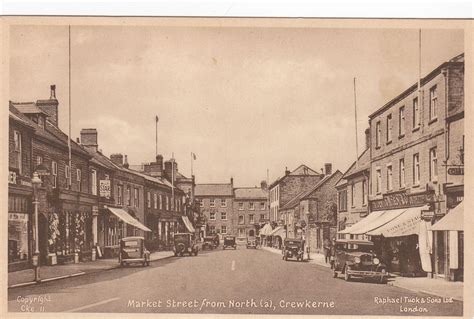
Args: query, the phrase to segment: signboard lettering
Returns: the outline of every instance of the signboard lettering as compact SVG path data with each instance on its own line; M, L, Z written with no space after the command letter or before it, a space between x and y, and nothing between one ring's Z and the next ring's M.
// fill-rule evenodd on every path
M372 210L377 210L398 208L415 206L419 206L435 201L434 194L421 194L409 195L405 193L395 193L393 194L384 195L384 198L379 200L375 200L371 202L371 206Z
M110 180L100 180L99 190L100 196L101 197L110 198L111 194L111 191Z
M449 175L464 175L464 168L462 167L452 167L447 169L449 170L447 171Z

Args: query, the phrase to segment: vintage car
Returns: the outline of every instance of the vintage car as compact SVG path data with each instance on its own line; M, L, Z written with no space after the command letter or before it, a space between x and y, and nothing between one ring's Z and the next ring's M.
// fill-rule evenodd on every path
M305 241L302 239L292 239L289 238L285 239L283 248L282 252L283 256L282 258L286 261L290 258L296 258L297 261L303 261L304 255L304 251Z
M211 235L212 236L208 236L204 237L203 246L202 245L203 250L205 249L209 249L213 250L213 249L217 248L218 244L218 238L216 242L216 240L215 236Z
M174 253L174 256L182 256L185 254L189 254L189 256L193 256L191 255L197 256L199 248L199 247L196 241L195 236L193 233L178 233L174 234L174 245L173 249Z
M257 238L255 237L249 237L248 236L247 241L246 247L247 249L252 248L256 249L258 245Z
M223 245L223 249L226 249L228 247L236 249L237 246L236 241L236 237L234 236L225 236L224 239Z
M375 279L381 283L386 283L388 276L387 268L381 258L374 253L374 243L366 240L342 239L336 241L335 245L334 268L333 276L335 279L340 271L344 276L344 280L349 281L353 277L370 278Z
M119 258L119 262L121 266L132 263L140 263L144 266L148 266L150 263L150 252L145 248L144 241L144 237L125 237L120 240Z

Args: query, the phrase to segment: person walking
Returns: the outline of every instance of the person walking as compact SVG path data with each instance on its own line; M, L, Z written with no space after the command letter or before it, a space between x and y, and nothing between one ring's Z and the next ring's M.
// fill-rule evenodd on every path
M327 264L330 260L330 257L331 243L327 237L323 242L323 247L325 259L325 263Z
M335 256L336 252L336 238L333 238L332 241L330 251L330 259L331 269L334 269Z

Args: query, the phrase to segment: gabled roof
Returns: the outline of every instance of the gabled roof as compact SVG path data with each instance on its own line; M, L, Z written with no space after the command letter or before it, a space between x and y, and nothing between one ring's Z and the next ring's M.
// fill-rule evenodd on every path
M296 196L280 208L280 210L290 209L291 208L295 207L300 201L308 197L314 192L316 191L330 180L334 178L339 176L339 179L342 175L342 173L338 170L336 170L333 174L329 175L326 176L322 179L314 186L309 190L301 192Z
M270 184L269 189L275 186L276 185L288 176L318 176L322 174L318 173L304 164L299 165L296 169L292 171L287 175L286 174L283 176L279 178L272 183Z
M12 109L12 106L10 106L9 113L9 118L10 118L20 123L29 128L34 130L35 128L35 126L34 125L30 123L29 119L22 114L18 112L14 112Z
M237 198L244 199L267 199L268 195L268 192L259 187L249 187L245 188L235 188L234 191L236 200Z
M24 114L36 114L41 113L47 116L49 115L41 109L33 102L10 102L10 105L14 106L18 111Z
M196 184L195 191L195 196L232 196L233 194L232 184L228 183L229 184Z
M168 180L162 177L153 177L148 175L141 172L140 172L125 168L126 167L118 167L121 169L128 172L142 177L149 181L157 183L167 187L172 188L173 186ZM179 188L175 186L174 189Z
M371 169L370 168L370 152L368 147L359 157L357 161L353 163L345 173L344 173L343 177L346 179L351 176L363 171Z

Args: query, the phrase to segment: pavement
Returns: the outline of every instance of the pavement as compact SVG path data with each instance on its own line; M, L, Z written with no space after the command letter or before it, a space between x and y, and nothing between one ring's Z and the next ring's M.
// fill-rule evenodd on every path
M47 266L40 266L40 282L35 282L34 279L35 274L34 269L29 269L8 273L8 287L11 288L30 285L68 278L79 276L91 273L113 269L120 267L116 257L111 259L97 259L96 261L82 262L74 264ZM151 252L150 259L152 262L158 260L174 256L172 251Z
M458 301L463 301L464 282L457 282L447 281L443 279L436 279L425 277L402 277L391 274L387 284L393 286L409 290L415 292L423 293L443 298L452 298ZM324 267L330 268L330 264L325 263L325 259L323 254L311 253L309 262ZM269 247L263 247L263 249L281 256L282 253L280 249Z
M13 312L31 311L38 312L131 313L168 313L219 314L278 314L333 315L380 316L384 315L461 316L463 312L463 303L458 301L434 303L421 303L430 295L358 279L347 282L341 277L333 278L331 268L316 266L309 262L283 261L281 255L262 249L250 249L240 246L236 249L202 251L196 256L166 258L155 261L148 267L134 266L117 268L76 277L23 287L8 289L8 311Z

